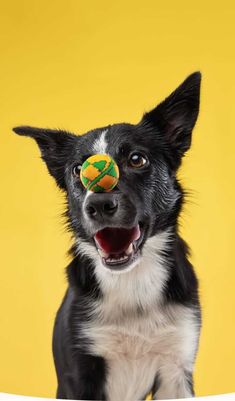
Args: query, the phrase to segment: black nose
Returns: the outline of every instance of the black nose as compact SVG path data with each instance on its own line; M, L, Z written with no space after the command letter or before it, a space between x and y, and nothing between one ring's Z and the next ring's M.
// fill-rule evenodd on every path
M94 219L98 219L101 217L109 217L113 216L116 212L118 208L118 202L114 195L112 194L103 194L95 193L97 194L93 194L89 195L86 201L84 206L85 210L89 217Z

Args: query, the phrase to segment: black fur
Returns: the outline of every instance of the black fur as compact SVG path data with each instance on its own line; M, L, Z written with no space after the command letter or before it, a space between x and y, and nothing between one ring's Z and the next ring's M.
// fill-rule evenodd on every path
M143 237L139 248L141 253L147 238L171 227L174 239L166 255L170 269L170 276L164 291L164 303L175 303L191 306L198 311L198 322L200 322L200 312L197 279L188 258L188 248L178 233L178 217L183 204L184 193L177 179L176 174L184 154L190 147L192 130L195 124L199 109L200 73L197 72L188 77L169 97L153 110L145 114L137 125L123 123L93 130L81 137L62 131L25 127L14 128L15 133L35 138L49 172L55 179L58 185L66 194L68 207L67 214L70 228L75 238L79 236L82 240L94 246L94 233L108 225L112 227L120 226L128 228L139 222L143 231ZM93 400L105 400L107 396L105 392L107 373L106 360L89 353L89 341L80 336L80 326L89 319L89 300L102 298L102 293L94 274L94 263L89 256L82 255L77 244L71 251L73 259L67 269L68 281L68 290L56 317L53 342L53 349L58 382L57 397L62 398ZM79 179L72 175L74 165L82 164L92 153L92 146L104 129L107 129L108 152L116 161L120 169L120 180L117 187L109 194L105 194L106 199L115 199L118 205L118 210L115 216L95 220L88 225L84 215L84 201L86 192ZM126 161L133 150L146 154L149 161L146 166L138 170L131 169ZM187 375L187 379L192 388L192 378Z

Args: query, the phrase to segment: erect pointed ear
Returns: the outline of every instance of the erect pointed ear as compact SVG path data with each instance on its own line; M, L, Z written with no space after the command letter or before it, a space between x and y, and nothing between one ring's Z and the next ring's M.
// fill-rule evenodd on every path
M49 172L55 179L59 187L64 190L66 189L65 180L65 166L70 156L74 146L77 139L75 135L68 133L64 131L47 129L30 127L28 126L13 127L13 131L19 135L27 136L33 138L37 143L40 149L42 158L45 162L47 166Z
M200 72L195 72L186 78L184 82L168 97L155 108L143 116L141 123L149 125L158 129L165 145L169 145L169 148L172 149L176 157L181 157L189 148L191 144L191 138L192 130L196 122L199 110L200 90L201 75Z

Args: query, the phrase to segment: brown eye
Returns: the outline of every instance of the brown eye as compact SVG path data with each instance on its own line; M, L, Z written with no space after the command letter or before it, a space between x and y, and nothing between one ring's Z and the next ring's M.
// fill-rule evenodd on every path
M129 162L128 160L129 166L130 166L134 168L140 168L144 166L147 162L147 158L145 158L142 154L135 152L137 153L132 153L129 158Z
M77 177L81 177L80 176L81 165L79 164L77 165L75 165L72 170L73 176Z

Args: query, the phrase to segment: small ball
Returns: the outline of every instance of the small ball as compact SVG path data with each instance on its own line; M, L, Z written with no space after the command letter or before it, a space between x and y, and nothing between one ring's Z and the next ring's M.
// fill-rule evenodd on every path
M109 155L105 154L96 154L89 157L82 165L80 172L80 178L82 183L86 189L95 192L108 192L112 190L117 184L119 177L119 171L118 167L116 163Z

